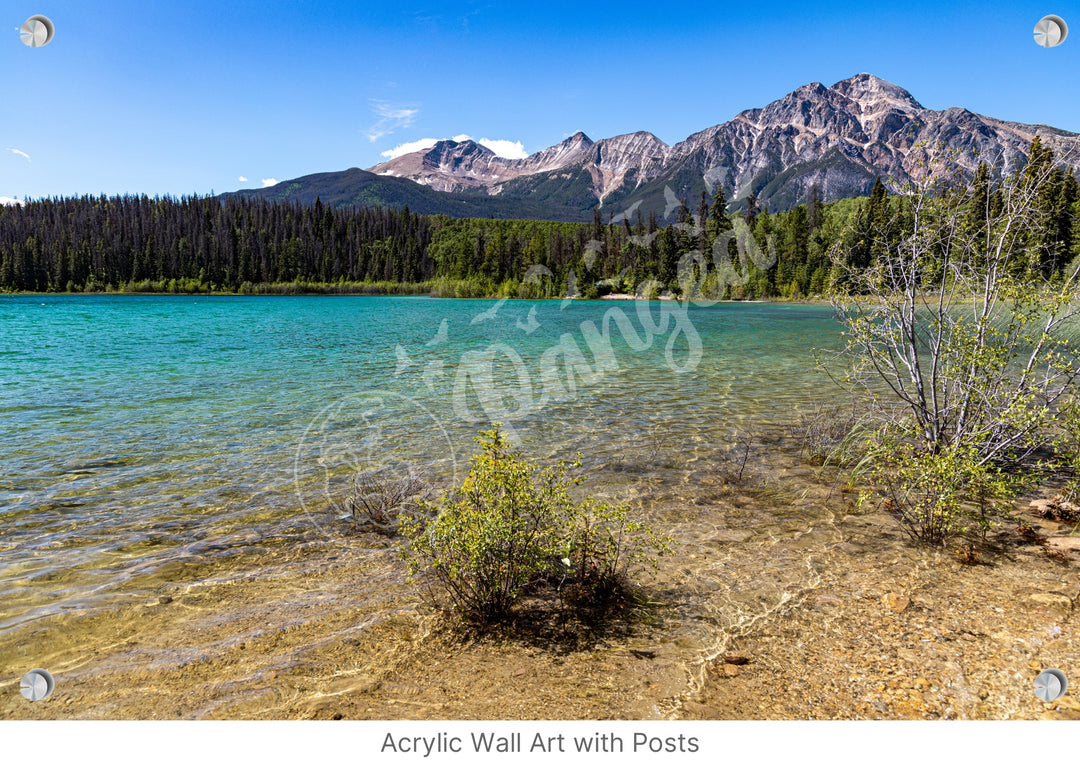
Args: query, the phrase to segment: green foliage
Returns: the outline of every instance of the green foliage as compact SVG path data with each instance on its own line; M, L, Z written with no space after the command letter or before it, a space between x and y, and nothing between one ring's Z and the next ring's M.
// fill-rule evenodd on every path
M865 419L879 428L863 469L872 485L885 489L892 513L915 539L938 544L974 526L984 531L1009 507L1010 499L1046 475L1040 452L1050 447L1059 431L1056 415L1068 426L1072 419L1068 411L1080 372L1080 349L1071 337L1080 311L1080 264L1063 272L1033 235L1045 233L1047 189L1060 179L1047 154L1033 142L1032 155L1042 166L1029 166L992 187L985 167L971 178L951 169L949 160L908 189L893 207L878 184L864 208L860 205L848 234L830 250L834 267L832 301L845 329L846 382L869 409Z
M490 281L478 276L471 276L463 279L452 279L448 277L438 277L431 284L430 295L434 297L447 298L486 298L496 294L496 288ZM507 283L503 283L504 289Z
M1073 394L1058 407L1057 424L1059 431L1054 441L1053 446L1059 470L1064 470L1068 477L1062 493L1066 500L1076 502L1080 497L1080 400Z
M984 459L976 445L957 442L934 452L904 433L904 429L888 425L868 444L867 480L886 493L886 508L912 538L927 543L944 545L949 537L976 529L984 533L994 525L995 519L1009 511L1013 499L1022 488L1032 483L1030 477L1007 471Z
M658 556L673 552L673 539L657 535L649 525L631 520L627 505L614 506L591 499L587 499L571 511L569 523L564 527L563 563L573 575L560 586L563 599L578 607L603 609L618 601L626 591L628 580L640 571L656 572Z
M572 505L566 487L568 464L561 464L538 473L510 449L498 426L477 436L482 452L472 458L472 467L463 484L438 500L436 516L432 520L408 519L401 524L408 541L410 573L427 572L433 575L437 585L448 595L453 608L465 616L487 623L506 618L514 601L528 584L544 576L557 546L556 526L565 520Z
M621 277L628 293L650 279L659 281L660 290L696 300L798 298L823 294L829 277L828 247L841 241L853 267L867 268L893 253L913 227L906 197L890 195L882 181L866 189L870 196L824 203L814 188L808 202L777 213L759 208L753 195L747 197L743 215L730 211L723 189L717 186L710 205L703 180L686 179L676 188L691 201L702 195L695 216L684 203L674 214L675 223L662 223L654 207L664 212L670 190L648 184L623 191L626 206L641 204L634 220L616 221L621 207L601 213L589 197L565 210L547 212L568 222L504 218L532 213L513 191L542 185L588 192L588 177L530 176L508 183L502 195L474 201L468 191L452 194L454 217L422 214L440 209L429 197L439 193L402 179L354 170L295 181L245 197L86 197L45 200L0 209L0 290L168 293L425 293L449 297L553 298L568 294L571 271L576 278L576 292L586 297L600 293L595 281ZM1080 252L1080 184L1054 163L1049 149L1041 146L1030 154L1027 179L1041 179L1035 202L1040 214L1015 233L1040 271L1061 277ZM965 237L993 238L988 226L1003 206L988 169L978 181L965 214ZM403 198L356 197L347 193L363 182L369 193L404 187L413 192ZM697 255L691 280L697 290L683 288L681 264ZM717 259L717 240L733 229L740 238L725 240L729 264ZM777 262L767 267L749 257L771 252L775 245ZM841 155L812 163L827 163L834 172L849 163ZM385 201L404 201L401 211L385 208Z
M658 300L660 296L661 287L660 283L653 279L649 279L642 283L636 292L643 298L649 300Z
M561 587L574 586L577 602L604 607L615 600L632 570L650 563L651 553L669 551L671 543L656 536L647 526L628 520L626 507L615 507L589 499L575 504L569 488L582 482L569 473L580 464L564 462L541 469L512 451L498 424L475 437L482 451L473 457L470 472L462 484L429 505L431 509L402 515L400 527L408 542L405 549L410 574L430 578L434 589L444 594L451 608L468 620L486 624L510 617L514 602L539 582L560 577Z

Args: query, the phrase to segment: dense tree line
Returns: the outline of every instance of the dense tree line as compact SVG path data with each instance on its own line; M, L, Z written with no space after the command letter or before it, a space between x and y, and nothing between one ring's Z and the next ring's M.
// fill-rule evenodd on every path
M203 290L237 291L247 284L352 280L414 282L432 274L425 249L437 224L431 219L383 209L336 211L317 203L312 207L268 203L258 199L221 200L210 197L161 198L105 196L40 200L0 209L0 288L36 291L135 289L160 290L159 284Z
M688 294L701 293L713 298L794 298L823 293L829 280L829 248L843 248L855 264L869 267L882 250L894 250L912 225L902 197L890 196L879 179L869 196L826 203L813 188L808 201L780 214L758 208L752 194L741 213L730 213L723 189L701 193L698 202L682 202L663 215L595 211L591 224L524 220L458 219L377 208L308 206L247 198L115 196L46 199L0 208L0 289L12 291L271 292L421 292L465 296L595 296L609 291ZM1057 169L1039 191L1040 226L1026 237L1050 276L1080 254L1080 187L1071 173ZM996 204L993 171L984 166L978 169L966 227L976 233ZM1053 153L1035 138L1024 174L1035 174L1053 164Z

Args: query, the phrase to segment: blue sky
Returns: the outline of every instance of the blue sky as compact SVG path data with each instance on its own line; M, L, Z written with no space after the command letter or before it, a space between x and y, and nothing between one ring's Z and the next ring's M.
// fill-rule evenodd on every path
M958 105L993 117L1080 131L1080 2L1014 2L1000 9L950 1L844 5L800 2L676 3L499 3L281 2L145 2L78 0L0 0L0 66L7 75L7 97L0 108L0 196L23 198L92 193L190 194L228 191L315 172L373 166L391 149L420 139L465 136L518 143L524 152L536 152L581 129L594 139L645 129L671 144L812 81L830 84L864 70L903 86L929 109ZM1030 31L1049 12L1074 24L1068 41L1053 50L1036 47ZM33 13L51 17L57 30L52 44L35 50L21 44L17 29Z

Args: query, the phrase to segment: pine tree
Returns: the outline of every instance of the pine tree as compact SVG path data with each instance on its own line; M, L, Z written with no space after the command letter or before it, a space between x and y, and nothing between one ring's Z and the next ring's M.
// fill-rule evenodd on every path
M678 261L679 243L675 228L670 225L661 230L658 240L659 262L658 281L665 287L671 288L675 281Z
M807 206L807 217L809 228L812 232L817 230L821 227L823 214L822 215L823 205L822 192L819 184L815 181L812 185L809 194Z
M708 237L708 229L707 227L709 208L706 190L702 190L700 197L695 229L697 237L696 249L704 255L707 249L707 244L712 244Z
M747 197L746 210L746 223L753 231L758 215L762 212L757 202L757 198L755 192L750 192Z

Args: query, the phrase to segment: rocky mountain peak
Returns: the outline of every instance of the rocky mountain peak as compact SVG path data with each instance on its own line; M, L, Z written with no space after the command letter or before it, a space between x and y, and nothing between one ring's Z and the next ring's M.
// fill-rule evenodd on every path
M588 156L596 144L583 132L579 131L559 143L539 152L532 154L525 159L515 160L511 163L514 172L507 177L543 172L557 169L580 162Z
M907 112L924 110L923 106L905 89L890 82L868 73L861 73L840 81L829 89L843 95L859 105L865 114L889 107L898 108Z
M662 156L668 148L666 144L650 132L644 131L639 131L602 140L595 144L598 159L609 158L616 156Z
M584 132L579 131L571 136L545 150L531 156L539 156L548 154L553 151L560 155L573 154L591 149L595 144Z
M957 149L957 165L973 170L981 158L1003 159L1008 170L1023 162L1030 139L1038 133L1050 147L1061 150L1074 134L1048 127L1026 125L981 116L961 108L926 110L907 90L869 73L860 73L829 86L813 81L761 107L741 112L731 120L703 130L670 147L650 132L640 131L594 141L581 131L523 159L503 159L474 141L441 141L432 148L403 155L371 168L374 173L408 179L445 193L476 189L475 193L521 201L542 201L588 213L597 205L608 208L636 206L663 211L673 196L691 198L718 185L736 201L753 193L761 205L780 210L806 199L813 185L828 199L868 193L877 177L905 183L921 173L924 147Z
M424 152L424 161L435 166L442 166L449 163L456 166L466 159L474 160L478 158L495 158L494 152L470 139L465 141L441 140L430 149Z

